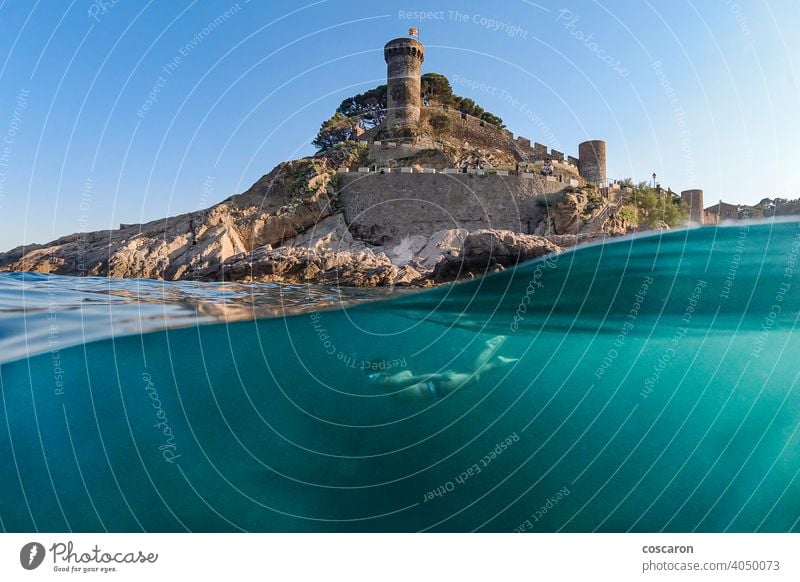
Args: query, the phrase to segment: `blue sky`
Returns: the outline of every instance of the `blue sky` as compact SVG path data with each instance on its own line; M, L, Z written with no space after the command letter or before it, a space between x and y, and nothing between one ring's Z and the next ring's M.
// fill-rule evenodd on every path
M800 197L800 68L800 3L793 1L664 0L597 2L589 0L558 2L383 1L180 1L86 0L44 2L0 0L0 249L47 240L76 231L100 229L196 210L242 191L280 161L313 153L310 139L343 98L384 82L383 44L417 25L427 53L423 71L447 74L456 89L502 117L511 131L577 156L578 142L598 138L608 141L609 176L645 180L656 171L659 182L674 189L704 188L706 201L754 202L765 196Z

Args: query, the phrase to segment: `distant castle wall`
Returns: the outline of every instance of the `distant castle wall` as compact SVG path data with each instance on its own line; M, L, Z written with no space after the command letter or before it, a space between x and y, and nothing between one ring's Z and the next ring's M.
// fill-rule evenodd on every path
M343 206L345 219L354 235L373 244L381 244L407 234L429 235L433 232L444 229L464 228L472 230L483 228L510 229L519 232L532 233L544 216L543 202L546 196L559 194L565 190L566 184L535 175L517 176L471 176L462 174L372 173L367 174L349 173L339 174L340 200Z

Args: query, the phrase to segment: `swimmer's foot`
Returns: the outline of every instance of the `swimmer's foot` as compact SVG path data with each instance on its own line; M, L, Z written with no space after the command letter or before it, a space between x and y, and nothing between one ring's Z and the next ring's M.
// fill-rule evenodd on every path
M506 340L508 336L504 336L500 335L502 336L497 336L486 341L485 344L488 348L489 347L496 349L500 347Z
M500 363L505 364L509 364L520 361L519 360L519 358L510 358L502 356L497 356L497 359Z

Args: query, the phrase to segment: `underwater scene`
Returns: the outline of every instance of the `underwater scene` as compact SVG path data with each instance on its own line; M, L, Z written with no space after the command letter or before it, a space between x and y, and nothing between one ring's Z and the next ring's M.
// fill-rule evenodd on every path
M776 222L679 230L582 247L481 278L421 291L382 291L69 278L25 273L0 275L0 529L12 532L237 532L787 532L800 530L800 333L800 222Z

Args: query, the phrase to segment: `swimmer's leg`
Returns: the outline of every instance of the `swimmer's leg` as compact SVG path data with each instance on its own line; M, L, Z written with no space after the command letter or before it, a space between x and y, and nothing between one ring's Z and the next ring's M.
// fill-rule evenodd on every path
M519 361L519 358L510 358L502 356L498 356L480 367L473 376L472 380L475 382L479 382L482 376L495 370L496 369L505 367L513 364Z
M473 370L477 371L487 364L495 353L503 344L506 340L507 336L500 335L486 341L484 350L481 353L476 359L473 365Z

